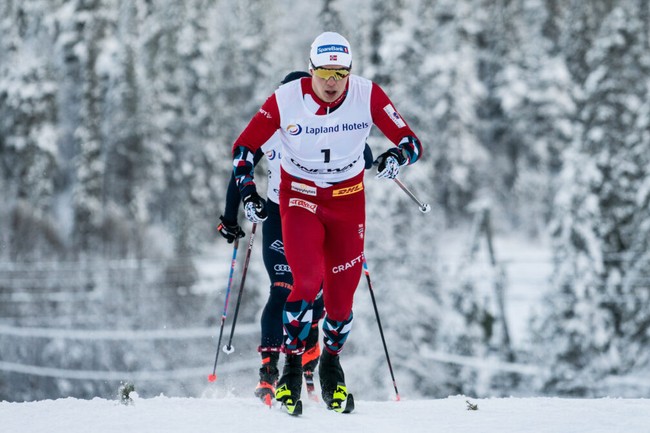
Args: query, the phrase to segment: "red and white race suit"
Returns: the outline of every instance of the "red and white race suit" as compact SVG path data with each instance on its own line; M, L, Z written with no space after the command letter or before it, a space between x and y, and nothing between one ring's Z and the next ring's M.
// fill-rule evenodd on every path
M280 209L286 256L294 277L294 285L287 302L304 300L310 303L315 299L322 283L325 307L328 317L336 321L345 321L351 314L353 297L361 275L364 245L365 225L364 162L363 154L365 143L373 124L378 126L385 136L396 145L406 137L412 137L417 148L410 150L419 157L421 150L416 136L399 114L385 93L376 83L351 74L343 99L328 105L319 100L311 88L311 79L305 78L281 86L264 104L234 144L233 151L243 146L253 153L278 130L281 136L281 157Z

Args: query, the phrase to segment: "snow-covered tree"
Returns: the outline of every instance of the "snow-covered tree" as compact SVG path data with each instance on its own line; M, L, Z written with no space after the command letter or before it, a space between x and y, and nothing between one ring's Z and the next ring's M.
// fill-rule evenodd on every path
M73 243L78 252L86 253L99 250L101 242L101 227L104 214L103 206L104 200L103 178L105 170L105 162L102 155L101 116L102 111L101 84L97 68L97 61L103 49L109 18L107 13L110 5L102 0L77 0L61 6L56 15L56 25L59 30L57 41L59 52L63 59L63 99L74 127L61 138L72 140L67 146L74 157L73 163L74 167L72 208L74 215Z
M554 278L555 289L548 297L545 312L538 324L540 347L551 366L547 380L547 390L581 395L598 393L598 386L592 385L603 377L627 373L640 366L647 366L648 357L641 354L648 343L647 329L649 305L646 243L650 235L648 231L647 186L650 140L648 133L647 101L649 96L647 76L650 71L650 57L648 53L648 34L643 32L643 24L639 18L638 2L626 2L615 7L603 21L590 49L585 54L586 75L579 103L578 132L565 158L565 165L553 221L556 263Z
M1 230L10 249L5 250L13 260L38 259L63 250L63 241L56 231L52 213L56 205L55 198L56 183L59 179L59 165L56 94L58 88L51 61L46 55L51 47L47 38L47 18L38 7L40 2L29 4L10 3L4 6L2 16L3 39L0 43L0 55L4 60L0 65L0 174L3 184L3 205Z
M500 66L491 81L493 102L498 104L499 120L487 119L492 126L488 127L490 131L486 137L490 141L500 142L508 149L494 156L504 164L504 173L494 179L503 217L512 226L528 232L530 236L537 236L545 232L556 187L554 179L561 168L561 153L571 141L571 119L575 109L572 97L573 83L563 58L557 52L556 45L544 30L558 20L552 2L545 8L541 2L534 2L508 3L507 9L511 15L502 18L508 23L508 32L503 34L508 44L504 57L494 59Z

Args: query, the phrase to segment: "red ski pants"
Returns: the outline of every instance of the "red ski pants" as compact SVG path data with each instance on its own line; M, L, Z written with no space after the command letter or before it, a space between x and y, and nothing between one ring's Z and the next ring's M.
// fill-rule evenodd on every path
M363 172L351 179L325 188L318 187L313 182L295 178L282 170L280 193L280 210L286 258L292 270L294 281L293 289L288 298L288 302L303 300L313 304L322 283L325 309L329 318L338 321L343 321L348 319L352 310L353 298L361 276L365 233L365 197L363 182Z

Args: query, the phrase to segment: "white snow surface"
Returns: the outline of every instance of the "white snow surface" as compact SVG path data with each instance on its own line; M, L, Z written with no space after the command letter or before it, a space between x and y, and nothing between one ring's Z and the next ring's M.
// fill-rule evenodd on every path
M507 398L473 399L461 396L429 400L357 401L356 410L351 414L339 414L327 410L323 404L309 400L304 402L304 411L301 417L291 417L280 407L267 408L253 397L185 398L160 396L144 399L135 395L131 405L124 405L115 400L96 398L89 400L70 398L18 403L0 402L1 431L5 433L113 433L118 432L141 433L199 433L234 432L291 431L353 433L412 432L459 433L526 433L530 432L567 433L579 432L592 433L641 433L650 431L650 400L609 398L597 399L535 398ZM467 401L478 406L478 410L468 410Z

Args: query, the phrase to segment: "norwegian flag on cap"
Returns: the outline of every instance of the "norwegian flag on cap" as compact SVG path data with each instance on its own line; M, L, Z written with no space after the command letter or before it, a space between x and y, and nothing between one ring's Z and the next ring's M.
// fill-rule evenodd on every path
M337 61L337 55L333 54L335 55L330 55L330 61Z

